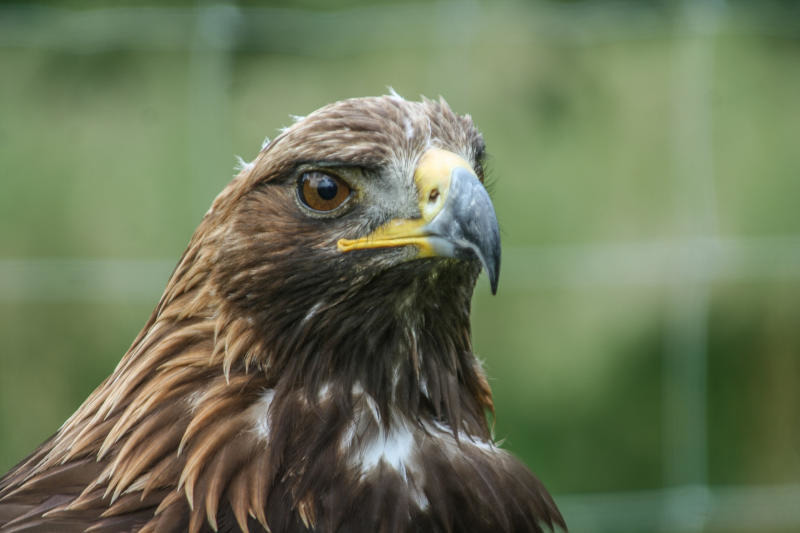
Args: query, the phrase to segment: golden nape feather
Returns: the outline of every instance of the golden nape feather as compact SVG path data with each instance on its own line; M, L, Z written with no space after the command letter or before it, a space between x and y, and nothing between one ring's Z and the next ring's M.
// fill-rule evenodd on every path
M149 320L113 372L54 435L0 480L0 532L272 532L539 531L566 527L550 495L524 465L493 442L486 415L493 410L490 387L472 348L469 312L474 285L482 268L496 291L500 262L500 238L493 205L483 185L484 142L469 116L455 115L443 100L414 102L393 96L344 100L321 108L287 128L225 187L200 223Z

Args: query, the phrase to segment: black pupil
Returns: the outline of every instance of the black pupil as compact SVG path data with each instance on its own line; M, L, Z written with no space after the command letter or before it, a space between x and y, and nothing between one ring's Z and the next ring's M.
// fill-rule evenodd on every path
M338 186L336 182L331 178L327 176L324 176L317 182L316 187L318 195L324 200L329 201L335 198L337 194L338 190Z

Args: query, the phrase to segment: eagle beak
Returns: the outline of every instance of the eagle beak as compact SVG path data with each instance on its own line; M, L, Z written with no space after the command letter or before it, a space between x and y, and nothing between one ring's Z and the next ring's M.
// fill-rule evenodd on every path
M386 248L413 245L417 247L419 258L437 256L464 259L478 257L489 277L492 293L496 293L499 275L501 252L498 222L490 197L467 161L451 152L436 148L431 148L423 154L414 174L421 217L413 219L394 219L368 235L357 239L342 239L338 241L338 249L343 252L362 249Z

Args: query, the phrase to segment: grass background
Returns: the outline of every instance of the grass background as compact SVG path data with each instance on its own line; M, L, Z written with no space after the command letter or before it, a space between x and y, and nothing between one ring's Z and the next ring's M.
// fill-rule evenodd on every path
M686 283L678 276L647 283L612 282L561 283L559 273L541 268L539 252L624 243L659 243L711 237L777 244L751 260L774 266L798 254L800 182L800 27L797 7L792 2L713 5L697 12L674 3L498 2L387 4L377 7L356 2L283 4L256 21L227 6L194 18L191 2L159 4L191 13L141 30L145 41L167 26L166 45L131 46L124 32L79 31L62 21L104 10L101 2L75 2L0 6L0 148L0 260L52 260L57 281L66 279L58 261L93 259L154 260L167 265L160 282L144 282L142 290L128 296L104 295L102 281L76 273L75 284L99 287L88 296L43 288L29 271L25 288L8 278L0 295L0 472L12 466L54 431L113 368L155 305L168 273L214 196L233 175L234 154L254 158L264 136L272 137L290 118L340 98L384 93L389 85L406 97L444 95L456 112L471 113L487 140L495 201L506 251L498 296L492 298L484 282L476 292L473 315L476 348L491 374L497 404L497 432L557 496L657 489L675 485L664 460L670 449L664 387L674 297ZM707 467L688 476L715 486L800 484L800 274L794 261L778 276L713 278L708 286L708 312L702 316L706 351ZM685 171L699 140L707 139L711 176ZM232 34L215 33L215 19L233 16ZM686 55L699 51L701 70L684 69ZM690 98L698 72L703 76L697 109ZM134 19L141 4L128 2ZM785 254L769 255L785 241Z

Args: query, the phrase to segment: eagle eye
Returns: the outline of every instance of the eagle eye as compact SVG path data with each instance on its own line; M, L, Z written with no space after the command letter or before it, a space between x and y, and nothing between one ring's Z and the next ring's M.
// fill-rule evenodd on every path
M302 174L298 184L298 194L299 198L304 205L315 211L325 212L331 211L341 205L351 195L351 190L348 184L339 177L318 171L310 171Z

